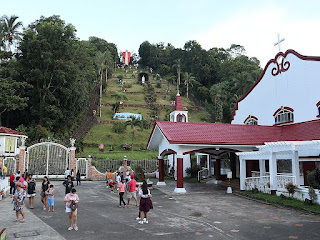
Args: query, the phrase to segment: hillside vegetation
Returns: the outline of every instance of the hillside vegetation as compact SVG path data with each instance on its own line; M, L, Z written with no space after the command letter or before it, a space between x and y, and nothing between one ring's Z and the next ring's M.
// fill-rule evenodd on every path
M137 73L133 73L134 67L127 67L128 74L125 69L118 69L112 77L108 80L103 92L102 103L101 118L97 112L97 122L83 139L83 151L78 155L85 157L89 155L101 158L117 159L121 158L125 155L130 159L157 158L157 152L146 152L147 143L155 120L168 120L170 112L174 111L174 107L171 100L175 100L176 93L176 86L169 83L164 79L157 78L149 72L149 88L147 83L143 84L138 83L138 74L143 70L138 68ZM141 114L149 127L143 129L138 126L131 126L130 122L113 119L114 112L113 103L122 102L117 112L127 112ZM192 101L185 97L181 97L185 109L189 111L189 122L206 122L210 119L208 113L200 108L194 105ZM158 109L155 113L151 106L147 102L145 98L147 94L147 90L151 88L155 92L152 97L155 99L153 103ZM127 125L123 133L116 133L114 130L114 125L120 122ZM99 152L99 144L104 144L104 153ZM122 85L118 78L123 78L124 84ZM126 87L126 91L121 90L123 85Z

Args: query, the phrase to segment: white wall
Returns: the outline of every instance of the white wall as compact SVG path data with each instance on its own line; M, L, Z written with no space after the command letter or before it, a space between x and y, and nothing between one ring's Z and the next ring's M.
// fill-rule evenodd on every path
M249 94L248 96L238 103L238 109L234 117L233 124L243 124L244 120L250 115L257 117L259 125L274 125L274 119L273 115L276 110L282 106L286 106L294 109L294 123L301 122L317 119L318 111L315 104L320 101L320 96L319 92L320 86L320 62L316 61L302 60L290 52L284 61L290 61L290 66L288 70L276 76L271 75L272 68L276 66L275 64L270 64L261 80Z

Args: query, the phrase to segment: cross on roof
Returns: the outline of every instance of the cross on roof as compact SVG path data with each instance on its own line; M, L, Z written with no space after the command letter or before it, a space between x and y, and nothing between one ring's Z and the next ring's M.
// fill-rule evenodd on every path
M278 45L279 49L279 53L280 51L280 43L284 41L285 39L284 38L280 40L280 36L278 32L278 40L274 45L274 46Z

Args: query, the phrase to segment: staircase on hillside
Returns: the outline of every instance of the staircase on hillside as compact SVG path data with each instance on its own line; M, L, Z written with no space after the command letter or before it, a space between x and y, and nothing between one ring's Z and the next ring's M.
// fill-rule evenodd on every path
M82 119L79 126L74 130L70 137L70 138L79 139L83 138L88 132L94 124L96 121L96 115L93 114L94 109L96 112L99 106L100 83L95 86L90 95L88 106L86 112L83 114ZM69 145L69 139L65 139L62 144L66 146Z

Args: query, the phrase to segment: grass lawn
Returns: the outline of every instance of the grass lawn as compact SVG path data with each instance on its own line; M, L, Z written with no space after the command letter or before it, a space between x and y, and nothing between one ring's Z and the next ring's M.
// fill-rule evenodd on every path
M112 128L114 124L95 124L90 130L83 140L84 144L88 146L92 146L96 145L97 149L100 143L104 144L106 150L109 150L112 145L113 150L118 151L116 150L121 150L121 145L124 144L131 146L132 142L132 131L130 126L127 126L125 133L121 134L115 133ZM140 131L140 128L136 127L134 129L134 147L133 145L134 150L145 150L147 142L151 132L152 128L148 129L144 129L143 131ZM84 151L87 151L85 147Z
M307 205L303 203L305 202L296 199L282 198L278 196L264 193L253 193L250 191L244 191L244 192L240 194L244 194L255 198L264 199L272 203L276 203L282 205L295 208L298 209L308 210L313 212L320 213L320 205L317 204L313 205Z
M157 159L158 153L159 152L153 151L116 151L108 152L108 149L105 149L105 152L99 152L98 147L95 148L91 147L87 147L82 153L78 154L77 158L78 157L88 157L89 155L94 156L98 158L105 159L123 159L125 155L128 160L138 160L149 159L149 160L153 159Z

